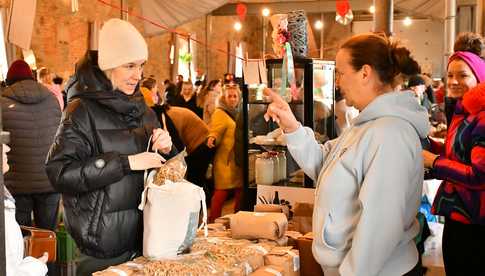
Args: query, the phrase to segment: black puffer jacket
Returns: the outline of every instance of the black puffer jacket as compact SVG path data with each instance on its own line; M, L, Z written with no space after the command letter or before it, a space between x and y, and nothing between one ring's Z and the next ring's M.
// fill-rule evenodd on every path
M3 129L10 132L10 144L11 150L8 154L8 160L10 167L10 171L5 177L5 184L13 195L42 193L53 192L54 190L49 181L46 174L44 165L47 154L52 143L61 119L61 111L56 98L47 88L33 80L28 79L17 82L10 86L3 89L1 99L0 97L3 120Z
M133 96L128 96L119 91L99 91L95 92L85 91L89 86L81 83L77 88L81 88L67 106L61 125L48 157L46 168L49 177L56 190L63 193L66 226L82 253L99 258L108 258L118 256L122 253L141 249L142 231L142 213L137 209L143 188L143 171L130 171L127 156L145 151L153 129L159 127L159 122L152 111L146 107L143 97L138 90ZM103 75L98 75L106 85L110 85ZM99 68L92 67L100 74Z

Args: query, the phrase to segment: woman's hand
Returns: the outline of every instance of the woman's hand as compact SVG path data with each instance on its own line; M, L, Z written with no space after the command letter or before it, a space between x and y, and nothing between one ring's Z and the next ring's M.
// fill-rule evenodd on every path
M213 137L211 136L207 138L207 143L206 143L209 148L214 148L215 146L215 137Z
M433 168L434 161L440 156L438 155L436 155L426 150L423 150L422 153L424 165L425 168Z
M263 92L266 97L267 95L272 103L268 107L266 114L265 113L264 117L267 122L270 118L278 124L284 133L290 133L296 131L300 124L296 119L290 108L288 104L282 97L272 90L266 87Z
M165 154L167 154L171 151L172 145L171 137L170 136L168 132L162 129L158 128L153 130L152 143L153 141L152 150L155 151L157 150Z
M140 170L145 170L153 168L157 168L161 167L162 163L166 161L160 154L152 152L144 152L137 154L128 156L129 166L130 164L130 169L135 171Z
M44 252L44 253L40 258L39 256L38 260L45 264L47 263L49 255L48 252Z

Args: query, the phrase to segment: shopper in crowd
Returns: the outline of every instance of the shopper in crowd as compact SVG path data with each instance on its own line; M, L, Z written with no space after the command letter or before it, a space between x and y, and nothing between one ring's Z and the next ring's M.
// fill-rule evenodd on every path
M44 253L43 257L35 258L30 256L24 257L24 242L19 224L16 222L15 213L16 208L14 199L5 186L4 187L4 208L5 230L5 246L6 270L7 276L45 276L48 270L46 264L48 257L48 253ZM7 158L7 153L11 149L6 145L4 143L2 147L3 169L4 176L9 170L9 166Z
M222 91L222 84L220 79L216 79L211 81L210 81L208 85L204 88L197 98L198 104L203 110L203 119L206 124L210 126L211 117L217 105L217 102L221 95Z
M138 209L143 188L143 170L162 166L163 157L154 151L171 155L172 143L167 131L162 130L154 112L146 106L143 97L138 88L144 65L148 57L148 49L145 40L133 25L126 21L118 19L110 19L103 26L99 33L98 54L90 50L76 68L77 83L68 94L72 96L48 156L46 166L47 173L55 189L63 194L63 201L65 213L65 225L81 252L77 265L77 275L90 275L94 272L128 261L140 252L142 244L142 214ZM145 152L151 136L150 152Z
M312 130L304 127L296 120L287 103L276 93L268 89L264 92L273 99L266 116L278 122L285 134L290 153L307 175L315 181L317 186L313 219L313 253L316 260L322 265L325 275L422 275L416 245L413 239L420 230L416 218L421 196L423 174L420 138L426 137L429 127L426 111L416 101L411 93L394 92L394 80L398 74L411 75L418 73L420 66L411 58L409 50L380 35L367 33L351 37L338 50L336 58L337 83L346 102L359 110L360 114L352 122L351 126L336 139L328 142L322 146L317 143Z
M29 226L33 225L32 212L36 227L54 230L56 226L60 194L54 191L44 170L45 159L55 135L61 119L61 112L58 102L52 93L44 86L35 81L31 70L26 62L22 60L16 60L9 68L6 81L8 85L2 92L0 99L2 111L3 129L10 132L10 145L12 149L9 153L11 172L5 176L5 183L15 199L17 208L16 217L19 224Z
M415 75L410 77L408 83L408 87L413 93L416 99L421 106L425 107L428 112L430 112L432 107L432 103L429 101L428 96L425 92L427 88L426 85L425 81L422 76L418 75Z
M197 96L194 92L193 86L192 83L187 81L188 82L183 82L182 89L180 95L177 95L176 97L173 105L176 106L187 108L194 112L196 114L201 118L202 118L202 109L197 106Z
M195 113L188 109L165 104L161 106L157 105L153 107L162 125L169 133L172 138L173 143L176 147L178 151L186 150L187 154L185 160L187 164L187 170L186 179L191 182L201 187L206 191L206 195L209 196L209 190L208 183L205 177L208 166L213 157L213 150L207 147L206 140L209 130L206 124Z
M156 104L158 104L158 87L155 79L151 77L149 77L144 79L141 83L141 85L140 90L148 107L152 107Z
M468 48L463 46L449 58L447 69L447 97L453 100L447 103L456 102L454 106L447 105L447 113L452 114L444 148L440 148L435 142L434 153L423 151L424 167L431 168L435 177L443 180L437 192L432 209L433 213L445 217L445 222L442 243L443 257L446 275L463 275L463 271L469 271L471 275L480 275L483 271L483 266L485 242L485 101L485 63L479 55L484 46L478 46L473 43L464 43L466 36L461 36L458 41L464 45L472 46ZM477 41L474 34L470 40Z
M209 221L212 222L221 215L222 207L230 191L234 191L234 211L238 211L241 197L242 177L242 169L235 164L235 141L236 121L241 94L238 85L229 85L224 87L218 106L212 115L211 124L207 141L208 148L216 148L215 156L213 161L214 167L213 169L215 190L211 200L211 208L209 217Z
M59 86L53 83L53 75L49 69L45 67L41 67L37 72L37 81L39 82L48 88L54 95L58 101L61 111L64 109L64 101L63 97L62 92Z
M184 78L183 75L177 75L176 80L174 84L176 88L175 93L176 91L176 95L180 95L182 91L182 87L184 82Z

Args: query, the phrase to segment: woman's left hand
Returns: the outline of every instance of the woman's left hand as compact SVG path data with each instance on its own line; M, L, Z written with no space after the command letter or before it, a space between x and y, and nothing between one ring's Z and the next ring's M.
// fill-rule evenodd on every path
M171 151L172 145L172 143L171 138L168 132L160 128L158 128L153 130L153 134L152 141L153 141L152 150L157 150L165 154L167 154Z
M433 164L437 157L439 157L439 155L434 154L426 150L423 150L422 153L424 165L425 168L432 168L433 166Z

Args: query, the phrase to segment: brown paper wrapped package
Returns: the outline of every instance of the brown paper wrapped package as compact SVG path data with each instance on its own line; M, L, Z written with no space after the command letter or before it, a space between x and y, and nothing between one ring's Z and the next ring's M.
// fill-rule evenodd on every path
M139 257L132 261L127 262L119 265L109 267L108 269L98 272L93 273L93 276L117 276L121 275L134 276L139 276L146 275L143 273L144 265L149 262L146 258L142 257Z
M312 247L313 237L312 233L308 233L308 234L304 236L297 239L297 247L299 251L300 257L300 276L322 276L324 275L321 267L314 258L312 251Z
M300 262L299 251L291 248L293 247L276 247L264 257L265 266L268 265L275 265L283 268L284 271L283 276L300 276Z
M228 230L230 227L230 223L231 217L235 214L229 214L215 219L214 222L214 223L218 223L224 225Z
M283 237L287 227L287 220L285 215L281 213L266 213L246 212L240 211L231 218L231 225L232 237L236 239L258 239L262 238L272 240L277 240Z
M300 232L294 231L286 231L285 235L288 239L287 246L292 246L296 248L297 244L296 245L296 241L299 237L303 236Z
M254 212L266 212L283 213L285 214L288 219L289 217L289 210L288 206L284 205L272 204L256 204L254 207Z
M258 243L270 243L274 245L275 246L287 246L288 244L288 238L287 236L283 236L283 237L277 240L271 241L273 240L263 239L258 239Z
M272 265L268 265L270 266L264 266L260 268L254 272L249 275L251 276L285 276L283 268L278 266Z
M295 231L297 231L303 234L307 233L312 231L312 222L313 208L313 204L306 203L302 203L296 202L292 220L295 226Z

